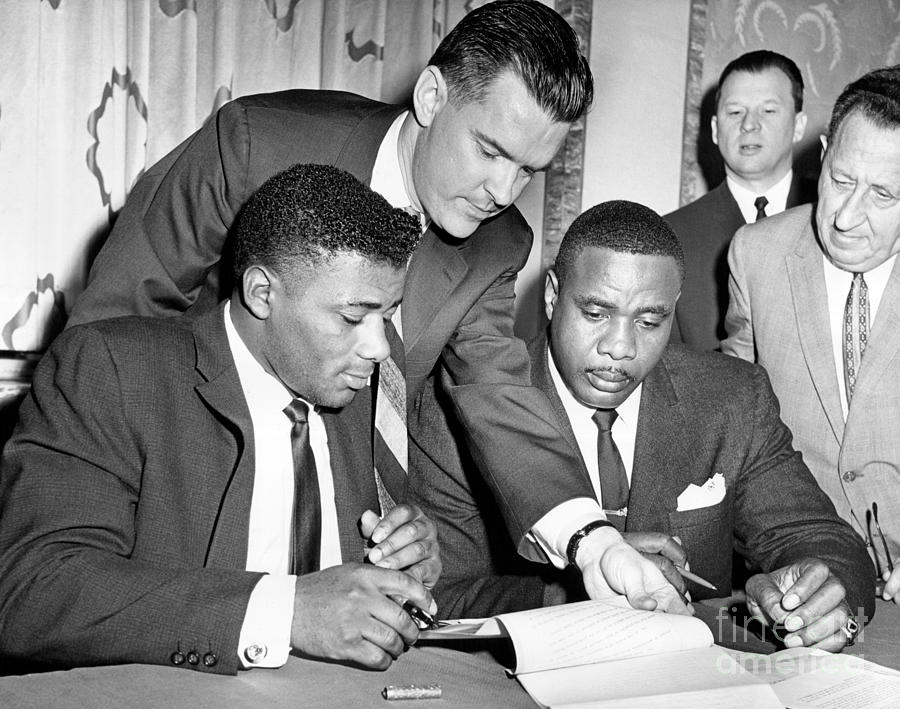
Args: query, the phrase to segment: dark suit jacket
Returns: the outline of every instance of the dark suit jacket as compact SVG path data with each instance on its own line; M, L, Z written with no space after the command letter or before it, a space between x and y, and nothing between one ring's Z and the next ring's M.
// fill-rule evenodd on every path
M529 255L532 233L517 210L511 208L483 224L466 240L453 239L435 227L428 230L410 263L402 312L407 384L411 467L421 463L457 471L460 465L455 443L448 446L444 420L462 418L461 432L496 496L509 531L518 542L536 521L558 503L590 493L564 471L577 467L577 453L565 442L545 395L529 386L529 365L525 345L513 335L514 279ZM133 189L113 231L94 263L87 288L74 305L72 324L123 314L171 315L210 307L221 295L219 267L228 232L240 207L268 177L294 164L308 162L335 164L368 184L377 151L387 129L403 109L344 93L299 90L242 98L225 105L211 121L151 168ZM546 485L537 491L528 479L546 478ZM536 553L526 543L521 546L523 554Z
M724 180L720 185L695 201L665 216L666 220L676 233L682 243L685 259L685 277L681 296L676 307L676 316L672 339L702 350L716 350L725 335L725 316L728 305L728 247L735 232L745 224L742 213ZM816 200L817 185L815 181L799 177L795 171L787 199L786 208Z
M694 600L730 593L733 549L754 569L773 570L806 556L821 558L845 584L852 609L864 606L870 618L874 608L872 586L874 571L862 542L842 520L792 447L790 432L779 419L777 402L763 369L717 353L696 353L680 345L670 345L643 384L626 531L659 531L681 537L692 570L718 586L718 594L689 583ZM429 509L438 526L444 564L442 579L434 591L443 614L463 616L488 615L540 605L543 583L521 567L509 569L512 549L508 538L498 537L488 510L479 514L480 491L465 479L414 479L413 492ZM718 505L678 512L676 500L689 484L701 485L717 472L726 480L726 497ZM534 384L547 392L574 446L574 436L548 370L546 340L542 335L530 345ZM578 474L588 479L583 464Z
M261 574L246 571L249 512L254 475L254 445L250 417L226 339L222 311L218 309L196 320L128 318L99 322L67 330L55 342L36 370L32 391L21 407L20 423L5 449L0 472L0 660L38 661L53 666L134 663L168 664L174 650L216 654L215 667L183 665L192 669L236 673L238 637L249 597ZM365 508L377 509L369 437L354 432L364 429L372 402L366 389L340 414L324 413L333 470L343 560L362 561L362 543L355 523Z

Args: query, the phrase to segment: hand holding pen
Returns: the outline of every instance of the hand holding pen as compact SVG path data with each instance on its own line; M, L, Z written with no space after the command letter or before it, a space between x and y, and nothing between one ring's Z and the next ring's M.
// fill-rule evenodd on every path
M684 601L687 588L684 579L688 579L699 585L713 590L717 590L715 586L687 569L688 559L679 539L661 532L626 532L623 536L630 545L656 564L665 577L679 593Z

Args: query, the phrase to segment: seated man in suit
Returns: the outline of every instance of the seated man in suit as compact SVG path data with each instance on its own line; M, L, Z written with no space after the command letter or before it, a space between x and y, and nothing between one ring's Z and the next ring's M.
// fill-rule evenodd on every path
M58 338L40 364L0 467L0 666L15 662L43 668L134 662L171 665L218 673L233 673L242 666L281 666L291 648L302 654L384 668L417 638L417 626L397 601L407 599L423 610L436 610L428 590L441 571L434 526L416 507L400 505L381 520L370 510L378 505L367 424L371 403L366 381L389 351L384 324L400 304L406 262L421 235L416 220L337 168L300 164L268 180L248 202L237 224L233 265L236 286L229 301L199 318L120 318L72 328Z
M676 311L672 337L697 349L716 350L723 336L728 290L727 250L734 233L742 226L794 206L815 200L815 181L799 178L792 170L793 146L802 139L807 122L803 107L803 79L796 64L785 56L766 49L747 53L730 62L721 73L715 97L716 112L711 119L712 138L720 151L727 179L705 195L665 217L680 239L685 253L685 283Z
M751 224L737 233L728 255L732 273L724 352L761 364L768 372L797 447L822 489L829 495L839 513L868 542L879 571L884 577L900 555L900 334L900 266L896 257L900 249L900 65L872 71L847 86L835 102L824 145L818 204L795 208L767 222L764 229ZM896 565L885 594L900 601L900 564Z
M675 233L654 211L635 203L619 201L597 205L576 219L561 243L554 269L548 273L544 292L549 331L530 344L533 384L547 393L570 439L582 453L581 477L589 481L608 517L620 526L635 545L649 553L660 552L716 585L716 592L689 582L688 589L695 600L731 593L733 549L755 570L745 585L748 607L761 621L786 625L788 646L805 645L837 650L853 639L860 620L871 616L874 601L871 586L872 567L861 541L840 518L791 445L791 434L779 418L777 402L762 368L715 353L697 353L681 345L667 345L673 314L683 280L683 255ZM481 492L466 479L412 480L415 496L425 501L438 526L445 573L435 590L442 614L484 615L564 600L561 589L521 569L503 567L511 556L509 539L488 528L492 511L479 508Z
M545 395L529 386L526 345L514 336L515 280L529 256L533 233L513 204L535 175L546 169L593 99L593 79L575 32L557 12L538 0L499 0L473 9L447 34L417 78L408 108L335 91L297 90L238 98L146 172L133 188L109 238L92 266L88 285L74 305L70 324L129 314L165 316L214 307L222 289L221 258L234 216L252 191L269 176L295 163L333 164L356 176L396 207L411 208L421 215L424 235L409 264L403 305L390 326L392 386L381 388L376 403L376 460L379 474L401 488L409 466L436 465L451 474L460 467L457 446L472 451L522 555L564 566L568 541L604 514L569 470L578 468L577 455L558 430ZM673 588L611 528L594 528L580 556L583 573L595 583L625 593L636 606L684 610ZM447 425L456 426L456 438L447 435Z

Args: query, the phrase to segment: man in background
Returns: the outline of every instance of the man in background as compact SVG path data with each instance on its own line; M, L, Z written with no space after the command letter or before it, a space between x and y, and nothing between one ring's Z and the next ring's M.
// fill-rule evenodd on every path
M594 206L575 220L562 241L555 265L546 279L545 300L549 329L530 344L533 383L547 393L571 441L581 450L581 477L590 481L599 502L635 546L653 555L670 574L689 560L691 570L716 586L715 591L688 581L693 600L728 596L732 589L732 551L753 570L745 586L750 611L766 624L785 623L787 646L808 645L836 651L852 640L860 626L854 615L872 615L871 566L863 544L833 508L791 445L791 434L778 416L778 405L763 369L716 353L699 353L677 344L666 346L683 277L683 255L676 236L659 215L637 203L618 201ZM478 491L467 480L412 479L415 494L434 516L441 542L445 573L434 590L442 613L465 616L486 615L579 598L569 579L536 576L536 570L504 568L510 539L491 527L490 510L479 510ZM493 547L494 560L477 551Z
M740 227L797 205L815 200L815 181L802 179L792 172L793 146L802 139L807 122L803 107L803 79L795 63L786 56L767 50L759 50L744 54L728 64L721 74L715 97L715 114L711 120L712 140L719 148L726 174L726 180L702 197L665 217L681 240L685 255L685 284L677 307L673 338L698 349L717 350L723 337L728 292L727 248L734 234Z
M819 204L795 208L759 226L751 224L737 233L730 250L730 303L723 352L763 364L782 405L782 413L809 468L838 511L868 541L879 572L884 576L900 551L900 328L900 273L896 264L900 243L900 65L870 72L846 87L836 101L823 145L823 163L818 185ZM894 597L900 589L900 573L895 575L885 593Z
M381 371L376 409L376 465L387 485L402 488L408 468L431 465L451 475L460 469L458 446L470 451L499 504L504 521L522 554L564 567L568 545L577 534L587 534L579 568L602 593L623 592L639 607L682 607L673 588L611 529L594 524L605 517L588 489L570 471L578 468L577 452L566 442L545 395L529 385L526 346L513 335L515 277L527 260L533 234L512 204L536 173L547 168L570 128L592 103L593 83L587 60L580 53L577 35L556 12L536 0L502 0L473 10L445 37L413 86L412 111L344 93L299 90L242 98L227 104L211 121L151 168L133 189L109 239L93 266L87 288L74 307L71 323L130 313L165 316L208 310L221 297L220 260L235 215L250 193L271 174L296 162L330 163L347 170L396 206L419 212L425 233L409 264L404 304L389 326L393 354Z
M235 229L234 288L230 301L196 319L120 318L70 328L56 340L38 368L0 467L0 664L21 663L32 669L135 662L168 665L215 673L234 673L241 667L283 665L291 649L308 656L384 668L417 638L417 626L396 599L408 599L424 610L436 610L428 590L441 572L434 525L415 507L401 504L381 521L371 511L378 503L367 422L371 404L366 380L389 353L384 321L400 306L406 262L420 236L417 221L335 167L299 165L268 180L245 206Z

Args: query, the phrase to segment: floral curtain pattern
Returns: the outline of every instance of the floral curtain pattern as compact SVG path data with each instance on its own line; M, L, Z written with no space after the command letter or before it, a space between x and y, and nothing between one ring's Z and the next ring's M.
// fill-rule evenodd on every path
M42 351L64 324L67 311L84 286L89 266L136 179L233 97L300 87L349 90L386 101L405 101L417 73L448 28L481 2L458 0L215 0L23 0L0 5L3 39L0 48L0 208L0 350Z
M800 68L805 84L804 109L810 117L805 138L795 150L795 169L809 176L818 176L820 147L818 136L824 132L834 102L845 85L872 69L900 62L900 0L867 0L861 3L842 0L692 0L681 188L681 205L692 201L725 178L717 148L711 142L709 122L714 112L713 94L720 72L729 61L746 52L758 49L769 49L789 56Z

